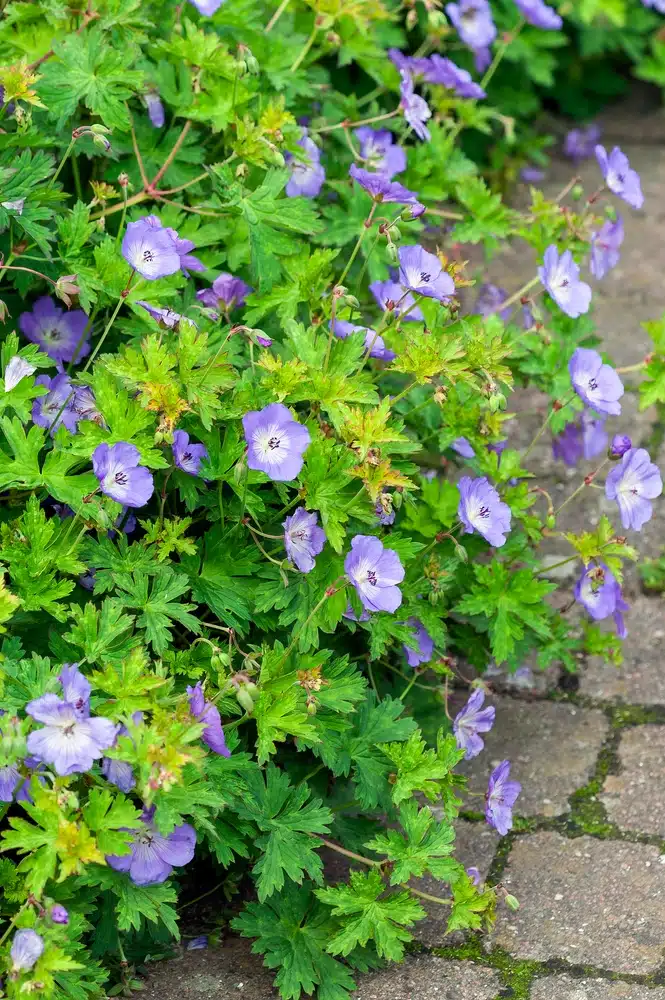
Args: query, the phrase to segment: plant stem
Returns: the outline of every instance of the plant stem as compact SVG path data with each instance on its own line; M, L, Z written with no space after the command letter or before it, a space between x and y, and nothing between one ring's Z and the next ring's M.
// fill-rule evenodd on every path
M554 513L556 517L586 486L592 485L592 481L610 460L606 457L604 460L593 473L583 479L582 483L578 486L568 498L564 500Z
M356 500L360 499L365 493L365 485L363 485L348 503L342 508L342 512L346 512L351 507L355 504Z
M224 885L224 881L221 881L210 889L200 895L178 907L178 912L182 912L182 910L199 902L213 894Z
M130 113L130 127L133 150L139 169L142 183L144 190L150 186L141 154L139 149L132 118Z
M308 782L322 770L327 766L323 763L320 763L318 766L305 775L305 777L301 779L296 787L299 787Z
M556 408L552 407L549 411L544 421L526 450L522 456L521 461L524 462L531 453L535 446L542 436L547 428L554 414L565 408L575 397L575 392L571 397L563 403L560 407Z
M49 188L55 183L72 151L76 142L76 138L72 137L68 146L53 176L48 183Z
M372 223L373 217L376 211L378 202L373 203L367 218L363 222L361 230L354 248L344 270L337 283L338 285L342 285L360 249L366 234Z
M557 562L551 565L543 567L544 568L538 571L537 575L546 574L555 569L567 564L572 561L576 560L580 557L576 554L575 554Z
M442 905L450 906L453 904L453 900L435 896L417 889L406 883L401 883L402 887L406 889L411 893L425 900Z
M481 88L485 90L493 77L507 50L510 45L518 35L525 23L523 16L512 31L506 34L502 42L497 49L492 61L480 83Z
M313 45L319 32L320 28L315 19L315 22L311 32L300 53L290 68L290 72L295 72L300 66L306 57Z
M247 525L249 531L252 536L254 542L264 557L274 564L281 567L282 563L278 560L269 555L259 541L251 526Z
M286 9L290 1L291 0L282 0L282 1L264 29L264 33L267 34L270 32Z
M57 282L47 275L43 274L43 273L31 268L21 266L4 264L0 270L0 274L4 273L4 271L21 271L30 273L51 283L55 287L57 287Z
M503 301L492 310L494 312L501 310L502 311L507 307L513 304L520 299L532 288L540 281L540 277L536 276L525 284L507 299Z
M346 588L347 584L346 580L338 580L332 586L327 588L323 596L316 604L295 636L292 640L279 663L275 669L275 676L278 671L288 659L292 651L309 624L329 597ZM336 583L340 583L339 588Z
M187 120L182 130L171 151L164 162L162 166L154 177L150 186L155 188L168 169L171 164L177 155L192 126L192 122Z
M315 833L310 833L310 836L317 838L327 847L351 859L371 867L379 867L381 863L377 860L373 860L351 851L338 845Z
M403 398L414 388L418 385L418 381L416 379L391 400L391 406L392 406Z
M209 177L208 171L204 171L191 180L174 188L160 190L159 192L160 196L168 195L178 193Z
M127 208L127 186L123 186L123 200L122 213L116 238L116 248L118 248L121 239L122 239L126 216Z
M322 133L332 131L338 128L355 128L362 125L371 124L375 122L387 120L394 117L400 113L400 109L398 108L393 111L377 116L352 122L345 120L334 125L328 126L313 130L317 133Z
M427 207L427 213L435 215L439 217L459 221L464 219L463 214L448 211L428 206Z
M416 682L416 675L414 671L414 675L402 692L398 697L399 700L403 701L409 692Z
M113 312L98 342L82 370L82 374L87 371L99 352L122 306L125 301L136 272L132 270L125 289L121 292L120 296Z

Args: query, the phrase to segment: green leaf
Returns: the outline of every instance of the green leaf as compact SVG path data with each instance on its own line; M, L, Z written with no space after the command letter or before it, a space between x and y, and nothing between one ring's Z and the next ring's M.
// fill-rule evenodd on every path
M165 652L171 639L171 631L177 621L196 634L201 632L201 623L190 613L196 606L192 604L181 603L176 600L191 588L187 577L164 566L152 580L152 587L147 576L135 573L119 582L117 597L113 599L117 606L139 612L135 625L146 630L146 638L158 654Z
M128 854L127 830L141 829L141 812L122 794L113 794L110 790L93 788L90 792L87 802L82 811L85 820L90 830L95 834L98 848L105 854L120 855Z
M390 885L396 885L407 882L412 877L421 877L428 871L437 879L452 883L464 874L464 866L450 857L454 846L455 834L452 824L448 822L437 822L428 808L419 808L417 802L409 801L400 808L399 819L404 835L391 828L365 844L366 848L383 855L393 864L390 877Z
M134 617L123 613L113 601L105 600L99 609L93 603L86 603L82 610L79 606L70 606L70 615L74 623L69 632L64 635L65 639L82 650L86 660L92 664L101 662L122 660L138 642L133 636Z
M304 689L293 687L286 692L275 693L263 690L255 705L253 714L257 728L257 757L260 764L265 763L276 751L276 743L286 741L289 736L302 738L309 743L315 743L319 741L315 728L306 710Z
M419 732L412 733L407 742L382 744L378 747L392 762L395 773L392 786L392 799L398 805L419 791L431 801L436 801L444 796L447 790L463 784L464 779L452 774L453 768L464 758L464 750L457 749L455 737L440 730L436 750L427 747Z

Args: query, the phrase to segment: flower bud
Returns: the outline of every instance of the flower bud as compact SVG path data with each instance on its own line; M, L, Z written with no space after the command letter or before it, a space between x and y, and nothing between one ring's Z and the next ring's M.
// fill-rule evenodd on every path
M96 124L89 126L90 130L93 135L103 136L112 134L112 130L102 124Z
M129 178L128 173L122 172L118 176L117 181L121 188L125 188L129 186Z
M95 147L107 152L111 149L111 145L110 141L103 136L94 134L92 137Z
M360 305L359 300L354 295L348 294L343 297L343 304L347 306L351 307L355 309L359 309Z
M580 200L584 193L584 189L582 185L577 184L572 187L571 195L572 199L576 201Z
M425 213L426 207L422 203L416 202L413 204L405 206L400 214L401 219L406 222L411 221L414 219L418 218Z
M401 232L397 226L394 225L390 227L389 236L391 242L398 242L401 240L402 236Z
M254 711L254 703L252 698L245 686L242 686L237 689L236 694L237 701L248 714Z
M399 264L398 257L397 248L394 244L390 243L387 247L387 256L390 262L395 265Z
M545 523L547 528L553 530L556 526L556 519L554 515L555 514L551 514L546 517Z
M69 914L65 907L60 904L56 903L51 907L50 913L50 917L53 922L57 924L65 925L69 923Z
M259 689L255 683L250 681L245 684L245 689L254 700L259 696Z
M504 394L498 391L494 391L490 396L488 400L488 405L491 412L494 413L501 409L505 409L506 405L506 398Z
M516 911L520 909L520 903L518 899L514 896L508 893L505 897L505 903L511 910Z
M56 296L64 302L69 308L72 304L72 296L76 296L80 293L80 289L77 284L77 274L62 276L56 280L55 288Z
M306 708L308 715L315 715L317 711L317 705L316 701L312 700L307 702Z
M613 460L619 460L632 446L631 438L626 435L617 434L613 437L609 448L608 457Z

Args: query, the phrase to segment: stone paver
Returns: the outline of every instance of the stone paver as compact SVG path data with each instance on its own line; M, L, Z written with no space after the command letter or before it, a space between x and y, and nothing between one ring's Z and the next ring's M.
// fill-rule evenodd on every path
M624 665L618 669L607 665L599 658L591 658L581 673L580 693L599 700L642 705L665 705L665 671L658 651L665 636L665 602L662 597L649 597L641 596L634 601L626 618L629 634L624 643Z
M665 1000L665 989L660 988L651 989L644 985L632 983L614 982L603 979L576 979L563 975L537 980L531 990L531 1000Z
M621 973L644 974L652 972L662 964L665 938L665 868L659 861L659 850L652 846L582 837L568 840L555 833L545 831L516 840L502 882L520 900L521 908L516 914L501 908L494 934L495 942L516 957L543 961L561 957L572 963L587 964Z
M407 958L402 966L393 966L378 973L361 977L358 991L352 995L353 1000L494 1000L501 987L500 980L494 971L470 962L447 961L434 955Z
M622 731L619 753L622 773L607 775L600 798L606 808L608 818L624 829L665 836L665 784L663 780L663 761L665 757L665 726L643 725Z
M263 967L262 957L251 954L251 941L230 936L221 946L201 951L185 951L177 958L151 965L141 997L145 1000L227 1000L232 997L237 997L241 1000L277 1000L278 992L271 987L275 975Z
M470 777L469 789L475 793L485 793L488 775L496 764L507 758L513 763L511 775L522 783L522 791L516 808L520 815L531 816L535 815L556 816L568 810L568 796L588 781L593 772L599 751L608 733L608 721L601 711L583 709L570 704L546 702L528 702L507 698L490 699L497 707L495 726L486 739L486 748L480 756L459 768ZM466 801L466 808L478 811L482 806L482 799L470 797Z

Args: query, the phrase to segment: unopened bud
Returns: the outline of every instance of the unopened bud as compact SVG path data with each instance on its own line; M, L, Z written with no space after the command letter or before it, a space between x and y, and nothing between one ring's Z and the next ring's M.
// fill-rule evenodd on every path
M266 148L263 153L265 159L270 163L278 167L283 168L285 165L285 159L282 153L271 143L266 140L263 140Z
M493 413L501 409L505 409L506 405L506 398L504 394L498 391L493 393L488 400L489 411Z
M359 300L354 295L348 294L343 297L343 304L347 306L351 307L355 309L359 309L360 305Z
M420 217L426 211L426 207L422 203L416 202L415 203L405 206L400 214L400 218L404 221L407 222Z
M623 457L624 454L631 449L632 445L631 438L626 435L619 434L614 436L612 439L608 453L608 457L612 460L618 460Z
M129 186L129 177L127 173L121 172L118 176L117 180L120 187L125 188Z
M236 167L235 174L236 179L242 179L246 178L249 172L249 166L245 163L241 163Z
M573 200L578 201L582 197L584 193L584 189L582 185L577 184L573 186L571 192L571 196Z
M112 130L102 124L96 124L89 126L90 132L94 135L103 136L112 134Z
M401 240L402 236L401 232L397 226L394 225L390 227L390 234L389 232L390 237L393 242L398 242Z
M514 896L508 893L505 897L505 902L508 907L513 911L517 911L520 907L520 903L518 899Z
M242 686L237 689L236 694L237 701L248 714L253 712L254 706L254 702L246 687Z
M77 274L62 276L56 280L55 287L56 296L62 300L69 308L72 304L72 296L76 296L80 294L80 289L77 284Z
M317 706L316 701L312 700L307 702L306 708L308 715L315 715L317 711Z
M397 248L394 244L390 243L387 247L387 257L391 263L397 265L399 261L398 262L398 257Z
M546 516L545 524L548 529L554 529L556 526L556 517L552 514Z
M92 137L94 145L98 148L103 150L107 152L111 149L111 145L110 141L103 136L94 134Z

